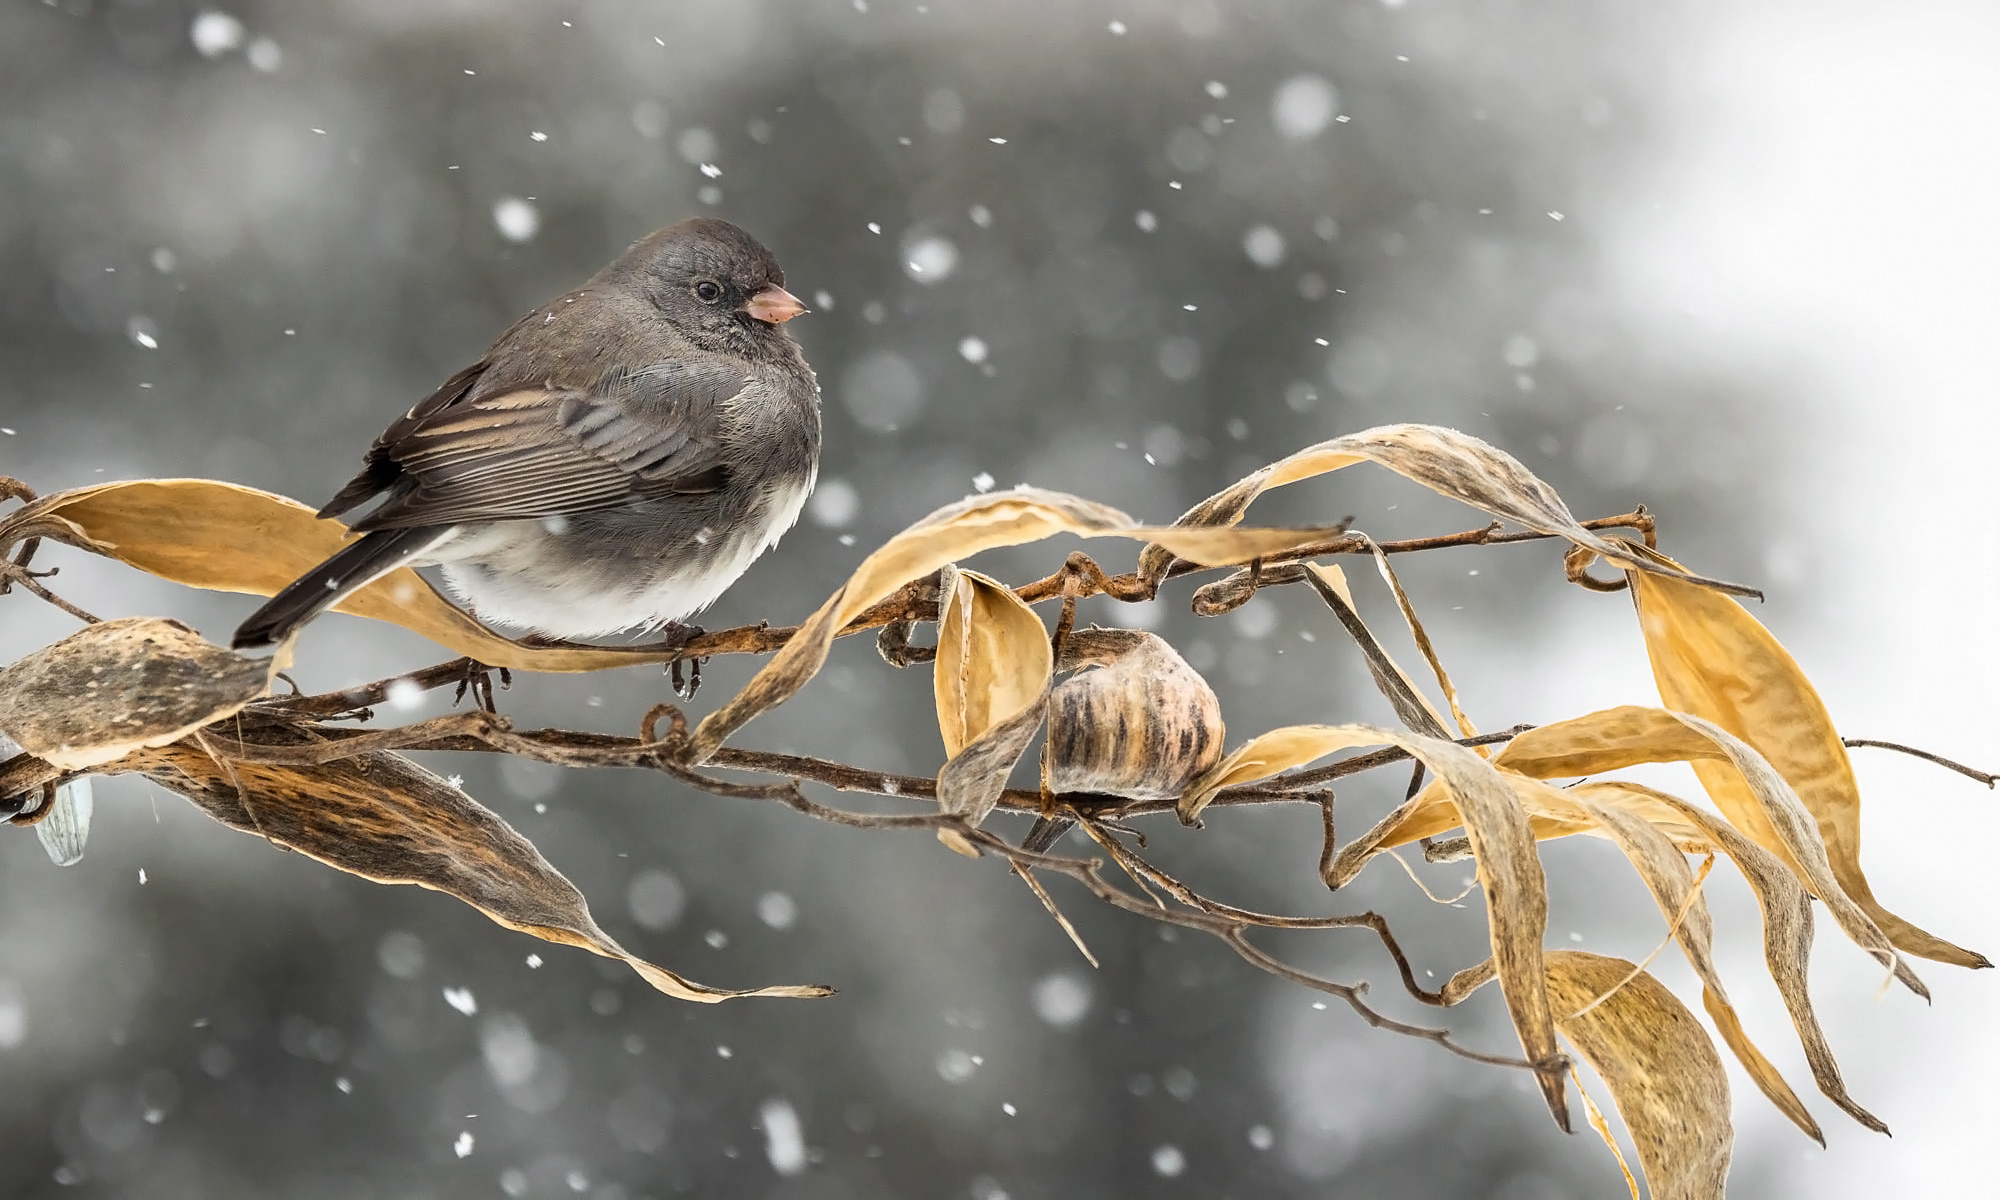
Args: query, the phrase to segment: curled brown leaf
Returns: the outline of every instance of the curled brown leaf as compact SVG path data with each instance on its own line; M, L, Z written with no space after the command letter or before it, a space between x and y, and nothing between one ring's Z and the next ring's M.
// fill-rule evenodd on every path
M1230 784L1263 778L1338 751L1361 746L1397 745L1419 759L1438 776L1470 837L1479 881L1484 891L1496 973L1527 1059L1543 1068L1536 1073L1553 1116L1565 1130L1569 1125L1562 1073L1547 1068L1557 1061L1551 1015L1543 977L1542 941L1548 920L1546 886L1529 818L1507 781L1486 761L1471 750L1451 742L1367 725L1289 727L1264 734L1231 753L1190 787L1180 809L1183 820L1193 820L1217 790Z
M1399 424L1378 427L1326 441L1269 464L1190 509L1176 524L1191 526L1233 525L1260 494L1271 488L1330 472L1364 461L1373 461L1435 491L1541 533L1558 536L1629 569L1670 574L1710 587L1755 596L1755 590L1689 575L1683 570L1636 556L1579 523L1555 491L1506 452L1461 431L1427 424ZM1146 548L1139 561L1140 576L1154 583L1164 577L1178 551L1163 543Z
M305 767L228 760L226 733L218 730L202 736L223 756L220 762L192 739L136 752L108 766L112 773L137 772L191 801L217 822L299 852L345 872L382 883L415 884L457 897L501 924L551 942L575 946L625 963L660 992L682 999L708 1003L745 996L812 998L832 994L829 987L788 985L732 991L699 984L629 953L596 924L581 893L511 826L460 790L396 753L378 752Z
M1754 748L1791 787L1813 819L1831 871L1840 888L1898 948L1921 957L1969 968L1992 965L1984 955L1952 944L1887 911L1876 899L1860 865L1860 792L1847 752L1823 702L1797 663L1771 633L1736 601L1652 570L1673 560L1627 542L1628 552L1642 569L1630 572L1632 594L1664 707L1706 719ZM1769 849L1779 849L1759 812L1758 800L1741 775L1718 763L1695 761L1695 771L1712 798L1728 817Z

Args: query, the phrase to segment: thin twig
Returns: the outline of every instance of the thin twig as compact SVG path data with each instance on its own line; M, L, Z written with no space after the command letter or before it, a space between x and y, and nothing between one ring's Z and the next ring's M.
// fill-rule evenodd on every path
M0 595L6 595L16 583L32 594L87 624L100 624L100 619L52 592L40 582L40 578L56 574L55 569L41 573L27 571L25 562L39 539L30 539L23 547L18 559L13 562L0 563Z
M2000 782L2000 775L1980 770L1933 753L1906 745L1882 740L1855 738L1842 738L1843 745L1850 748L1865 747L1886 749L1921 759L1953 771L1993 788Z
M1543 1072L1568 1069L1568 1058L1537 1064L1520 1058L1480 1052L1456 1042L1448 1030L1409 1024L1383 1015L1365 1002L1366 984L1341 984L1289 966L1253 945L1245 938L1246 924L1188 908L1155 909L1149 902L1112 884L1104 878L1097 862L1038 855L1007 843L985 830L966 830L971 842L1016 864L1054 871L1083 885L1102 901L1125 911L1217 936L1248 963L1279 977L1340 998L1372 1027L1435 1042L1455 1055L1487 1064Z

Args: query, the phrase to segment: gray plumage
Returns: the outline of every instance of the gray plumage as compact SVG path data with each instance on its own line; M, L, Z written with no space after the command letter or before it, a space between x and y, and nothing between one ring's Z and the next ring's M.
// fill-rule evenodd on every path
M502 335L484 355L391 425L369 450L362 470L318 515L335 518L380 498L375 508L349 524L364 535L271 599L236 631L238 648L275 643L355 589L399 566L442 565L447 584L484 620L565 639L670 625L710 604L794 523L817 477L820 429L817 382L782 322L805 310L786 292L777 260L749 234L726 222L699 218L681 222L639 242L581 287L533 310Z

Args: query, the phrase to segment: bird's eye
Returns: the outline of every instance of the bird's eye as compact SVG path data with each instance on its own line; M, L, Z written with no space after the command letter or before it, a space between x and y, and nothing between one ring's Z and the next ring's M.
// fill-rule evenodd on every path
M694 285L694 294L700 301L706 304L714 304L722 298L723 290L719 284L711 280L701 280Z

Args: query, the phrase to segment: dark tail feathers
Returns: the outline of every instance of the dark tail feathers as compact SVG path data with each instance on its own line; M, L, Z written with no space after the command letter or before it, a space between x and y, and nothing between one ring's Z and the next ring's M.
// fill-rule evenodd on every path
M431 527L375 531L350 544L278 593L246 619L235 633L232 644L237 650L275 644L362 586L418 554L435 541L441 529Z

